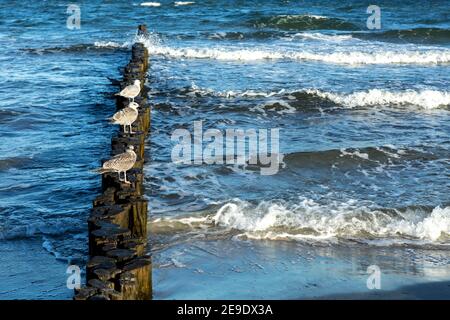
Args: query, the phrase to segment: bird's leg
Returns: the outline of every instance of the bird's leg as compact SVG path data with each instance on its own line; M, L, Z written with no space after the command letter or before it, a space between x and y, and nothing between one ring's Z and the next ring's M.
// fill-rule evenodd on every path
M129 133L131 134L135 133L132 131L132 124L130 124L129 127Z
M126 175L126 171L124 171L124 176L125 178L123 182L129 184L130 184L132 183L128 181Z
M121 172L120 171L116 172L118 173L118 178L120 182L124 181L121 179Z

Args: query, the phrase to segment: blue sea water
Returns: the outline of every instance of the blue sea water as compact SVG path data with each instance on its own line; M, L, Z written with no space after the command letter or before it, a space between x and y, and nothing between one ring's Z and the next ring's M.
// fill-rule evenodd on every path
M40 1L25 5L18 1L0 2L0 151L0 299L20 298L67 299L73 293L65 287L67 264L83 264L86 258L86 221L92 201L100 187L99 177L90 173L109 152L109 140L115 129L104 120L114 112L114 87L107 78L120 78L120 68L126 64L137 25L145 22L152 34L144 41L150 52L151 66L147 84L153 107L146 176L147 195L150 201L150 242L153 253L155 298L307 298L365 290L366 267L376 263L385 275L384 289L391 290L414 283L449 280L450 188L449 179L450 151L450 6L448 1L377 1L381 11L381 30L369 30L366 26L368 1L324 1L198 1L188 2L158 1L159 5L142 1L76 1L81 13L81 29L70 30L66 26L68 1ZM195 120L203 120L205 128L280 129L280 151L285 155L283 167L275 176L260 176L259 170L225 165L182 166L171 162L171 132L180 127L191 129Z

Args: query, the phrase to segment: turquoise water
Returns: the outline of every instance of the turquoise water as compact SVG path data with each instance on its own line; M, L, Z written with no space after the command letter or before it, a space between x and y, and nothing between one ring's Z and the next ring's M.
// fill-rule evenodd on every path
M367 30L367 3L358 1L231 1L197 1L176 5L171 1L159 1L159 7L137 1L80 1L81 29L70 30L66 27L67 3L60 1L43 1L24 6L15 0L0 4L0 92L3 98L0 102L0 246L4 253L0 259L0 298L70 298L71 292L65 286L67 264L83 264L86 259L86 220L91 203L100 186L99 177L89 173L109 151L109 141L114 129L105 120L114 110L112 78L120 77L119 68L126 63L137 25L146 22L152 35L144 41L152 57L147 85L154 105L146 175L147 195L150 201L155 298L305 298L366 291L367 265L378 264L384 276L383 288L391 291L403 285L449 280L448 249L450 228L449 189L450 141L449 137L450 7L446 1L381 2L381 30ZM183 166L172 163L170 134L179 127L191 129L195 120L203 120L204 128L280 129L280 152L284 154L284 162L277 175L261 176L258 168L226 165Z

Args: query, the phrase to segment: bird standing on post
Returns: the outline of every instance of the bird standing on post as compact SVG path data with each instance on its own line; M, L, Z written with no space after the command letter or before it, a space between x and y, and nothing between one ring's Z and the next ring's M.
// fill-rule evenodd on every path
M98 173L102 174L108 172L118 172L119 181L129 184L131 183L127 179L126 172L132 168L136 162L137 156L134 151L134 147L130 145L125 152L117 155L103 164L102 168L94 170ZM121 173L124 173L124 179L121 179Z
M125 134L127 132L126 128L128 125L129 129L129 133L131 134L135 132L132 131L132 124L137 120L138 116L138 110L139 104L138 104L134 102L130 102L128 106L125 108L115 113L112 118L108 119L114 124L118 124L123 126Z
M129 85L119 92L120 93L115 94L129 99L132 99L132 102L134 102L134 98L139 95L141 89L140 80L134 80L134 83L131 85Z

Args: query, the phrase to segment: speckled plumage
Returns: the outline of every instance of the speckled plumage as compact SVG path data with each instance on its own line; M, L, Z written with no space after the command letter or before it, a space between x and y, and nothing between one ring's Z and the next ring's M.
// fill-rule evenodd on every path
M136 162L137 156L135 152L133 146L129 146L126 152L117 155L112 158L104 163L101 169L96 170L97 173L117 172L119 176L119 180L126 183L130 183L127 179L126 172L132 168ZM120 175L123 171L124 175L124 180L122 180Z
M133 134L131 125L137 120L138 116L138 112L137 108L140 106L136 103L132 101L127 107L115 113L111 120L114 124L119 124L123 126L124 126L124 130L126 133L126 126L129 126L129 132Z
M118 172L123 172L127 171L133 167L135 163L137 158L136 153L132 150L128 150L125 152L115 156L111 159L107 161L103 164L103 169Z

